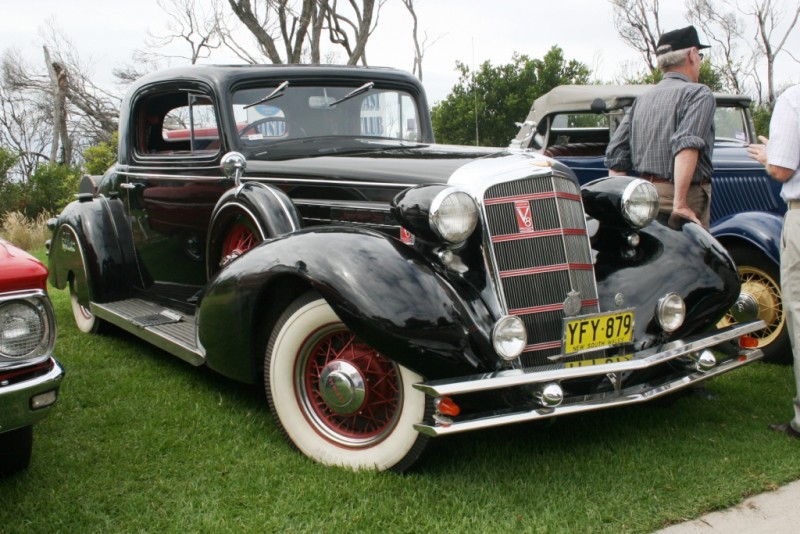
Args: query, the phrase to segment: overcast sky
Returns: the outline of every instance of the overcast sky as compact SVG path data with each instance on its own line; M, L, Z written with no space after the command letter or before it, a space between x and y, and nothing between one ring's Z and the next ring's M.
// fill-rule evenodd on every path
M424 54L423 79L431 104L445 98L458 80L455 64L458 60L472 67L488 60L494 65L510 64L514 51L539 59L554 45L560 46L568 60L575 59L588 65L600 80L612 81L622 73L643 66L641 58L621 41L613 26L612 10L607 0L418 0L417 10L420 33L426 32L430 41L438 39ZM71 40L83 62L90 65L95 78L111 86L110 70L117 64L129 63L134 49L143 47L147 31L164 31L164 16L154 0L0 0L0 52L13 47L21 50L31 62L42 62L41 34L50 20ZM410 37L411 19L399 2L391 0L381 12L380 25L367 48L369 64L411 70L413 63L412 41ZM683 1L661 2L661 27L666 30L685 26ZM800 81L800 67L787 59L778 64L778 78L783 83ZM800 58L800 28L786 47ZM212 56L211 63L233 62L233 56Z

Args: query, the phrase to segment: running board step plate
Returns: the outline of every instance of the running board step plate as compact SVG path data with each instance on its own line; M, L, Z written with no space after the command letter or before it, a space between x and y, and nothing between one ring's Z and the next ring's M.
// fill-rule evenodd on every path
M90 303L90 309L97 317L117 326L194 365L202 365L206 359L203 351L197 346L194 316L182 314L141 298L134 298L108 303Z

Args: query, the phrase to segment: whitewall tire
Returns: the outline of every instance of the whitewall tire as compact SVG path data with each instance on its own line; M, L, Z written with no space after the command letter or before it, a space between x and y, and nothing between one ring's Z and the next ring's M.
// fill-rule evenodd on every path
M285 437L305 455L323 464L346 466L354 469L405 470L420 456L429 438L418 433L412 426L423 421L430 410L430 401L411 385L423 380L421 376L393 362L362 342L345 326L326 302L315 293L309 293L294 301L280 317L268 343L265 359L265 387L270 408Z

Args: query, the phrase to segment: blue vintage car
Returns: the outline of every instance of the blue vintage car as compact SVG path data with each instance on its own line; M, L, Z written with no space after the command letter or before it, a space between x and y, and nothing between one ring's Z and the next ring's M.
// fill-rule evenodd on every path
M785 325L779 281L779 240L786 204L779 196L780 184L770 178L762 165L748 157L745 147L757 139L749 109L750 98L742 95L716 94L717 106L715 117L716 140L713 157L714 173L712 179L711 233L726 247L736 263L742 282L742 289L758 301L759 315L768 327L757 335L766 361L785 363L791 361L789 338ZM611 135L636 97L652 86L646 85L573 85L557 87L535 100L529 114L511 143L511 147L535 151L554 158L572 168L582 184L608 174L604 164L604 152ZM730 314L721 321L721 325L732 324L735 320Z

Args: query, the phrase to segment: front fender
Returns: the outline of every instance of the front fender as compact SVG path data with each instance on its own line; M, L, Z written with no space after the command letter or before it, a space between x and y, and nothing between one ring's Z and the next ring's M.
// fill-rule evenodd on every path
M783 217L771 213L763 212L744 212L731 215L719 220L712 225L711 230L712 235L724 244L731 240L744 240L760 250L772 261L776 264L780 264L780 239L783 223Z
M302 282L302 287L315 289L322 295L346 325L364 341L388 357L428 378L443 377L492 369L489 336L491 318L477 295L459 295L446 279L413 249L381 233L356 229L327 227L323 229L309 229L264 242L227 266L211 281L199 307L198 319L200 340L206 351L208 365L227 375L249 380L252 369L249 357L257 348L258 332L264 328L265 316L276 303L276 296L283 288Z
M698 224L686 222L676 229L656 221L639 231L640 244L629 254L621 254L626 248L620 228L601 226L594 238L596 254L595 268L601 309L610 310L620 306L637 308L636 339L644 340L662 332L655 319L656 306L660 298L671 292L679 294L686 304L686 318L682 327L671 334L671 340L712 329L739 296L740 282L733 261L723 246Z

